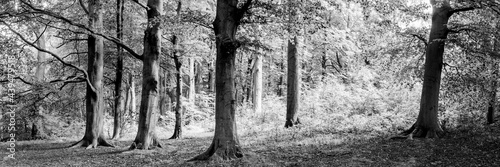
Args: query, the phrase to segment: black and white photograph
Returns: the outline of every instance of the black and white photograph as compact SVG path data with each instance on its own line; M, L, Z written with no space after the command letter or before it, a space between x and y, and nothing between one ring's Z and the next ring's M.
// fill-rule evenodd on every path
M500 64L500 0L0 0L0 167L161 167L323 167L352 166L400 167L433 166L500 166Z

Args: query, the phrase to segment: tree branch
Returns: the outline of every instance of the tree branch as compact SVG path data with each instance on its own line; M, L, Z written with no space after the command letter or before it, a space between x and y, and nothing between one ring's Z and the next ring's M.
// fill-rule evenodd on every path
M13 78L13 79L17 79L28 85L33 85L33 83L29 82L18 76ZM0 83L9 82L9 80L1 80Z
M417 34L408 34L410 35L417 38L422 41L425 45L427 48L428 45L427 40L423 37Z
M83 69L82 68L66 62L60 57L56 54L54 53L39 47L33 43L28 41L27 39L23 37L20 33L16 31L8 24L2 20L0 20L0 22L7 26L11 32L12 32L18 36L22 40L29 45L35 48L40 51L50 54L51 56L55 58L64 65L69 66L83 73L87 82L88 85L92 91L97 92L96 90L91 83L89 79L89 77L87 71Z
M142 7L147 10L150 10L148 9L150 8L145 5L139 2L139 0L131 0Z
M475 7L467 7L463 8L455 9L449 12L451 13L447 14L450 16L456 13L470 11L478 8Z
M89 14L89 13L83 2L83 0L79 0L79 3L83 10L88 16Z
M58 14L40 9L36 8L23 0L20 1L22 2L33 10L38 12L41 14L47 15L52 17L63 21L73 26L75 26L83 29L87 31L91 34L97 35L102 37L108 40L113 42L121 47L131 54L134 57L140 60L143 60L142 55L137 54L134 50L129 47L121 42L120 41L120 40L114 37L108 36L101 33L98 33L82 24L78 23L76 23Z

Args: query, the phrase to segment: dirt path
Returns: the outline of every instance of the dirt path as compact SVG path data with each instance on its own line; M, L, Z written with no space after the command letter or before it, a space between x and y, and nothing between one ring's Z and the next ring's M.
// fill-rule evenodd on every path
M444 139L428 140L424 139L406 140L387 140L383 138L352 140L334 144L312 145L292 144L297 142L276 141L260 142L253 142L255 137L241 137L241 141L245 152L245 158L231 161L224 161L216 160L197 162L186 162L186 160L204 151L211 142L212 133L193 129L186 131L186 138L181 140L162 140L164 148L160 149L126 151L132 140L118 141L113 143L118 147L112 148L86 149L65 149L73 142L65 141L50 142L44 141L19 142L16 148L16 160L1 160L0 166L4 167L13 166L500 166L500 132L458 132L447 135ZM353 134L334 134L340 137ZM6 147L5 143L1 143L0 147Z

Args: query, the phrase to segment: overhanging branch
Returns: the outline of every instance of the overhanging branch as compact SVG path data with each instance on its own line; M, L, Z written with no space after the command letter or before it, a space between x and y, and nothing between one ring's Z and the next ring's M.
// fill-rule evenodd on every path
M52 52L45 49L39 47L33 43L28 41L27 39L23 37L20 33L16 31L8 24L2 20L0 20L0 22L7 26L11 32L12 32L17 35L20 39L29 45L37 49L38 50L49 54L63 64L63 65L68 66L74 68L79 71L83 73L87 82L88 85L92 91L96 92L96 90L91 83L89 79L89 77L87 71L82 68L66 62L60 57L56 54Z
M52 12L39 9L33 6L27 2L23 0L21 0L22 3L26 5L33 10L41 14L43 14L63 21L73 26L74 26L78 27L87 31L91 34L100 36L107 40L111 41L118 45L124 49L128 52L134 57L140 60L143 60L142 55L137 54L135 51L123 43L118 39L114 37L108 36L101 33L98 33L84 25L79 23L76 23L58 14Z

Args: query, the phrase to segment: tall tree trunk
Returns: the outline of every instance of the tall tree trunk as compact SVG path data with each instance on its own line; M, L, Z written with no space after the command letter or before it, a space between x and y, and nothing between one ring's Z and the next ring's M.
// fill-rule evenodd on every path
M130 81L128 81L128 84L125 84L125 103L122 117L123 117L122 125L121 127L125 127L125 126L128 122L131 116L129 113L130 113L131 105L131 94L130 89L131 91ZM120 136L123 136L125 130L122 128L120 131ZM132 74L130 74L129 77L129 79L132 79Z
M253 96L252 97L253 85L253 70L254 66L253 62L254 60L253 56L252 56L248 58L247 76L244 81L243 88L245 89L246 87L246 90L243 90L245 97L244 96L246 102L250 102L250 100ZM252 101L253 103L253 100Z
M95 148L99 145L107 146L111 146L104 138L103 132L104 114L103 110L104 106L102 79L103 79L103 59L104 55L103 48L103 38L97 35L88 35L88 75L91 85L87 84L86 99L86 129L85 134L82 140L71 146L74 147L79 147L81 146L89 148ZM89 28L99 33L103 32L102 3L100 0L89 0Z
M182 96L182 70L181 72L182 65L182 61L181 61L177 50L178 46L178 38L175 34L172 39L172 44L174 47L174 51L173 53L174 57L174 61L176 69L176 92L177 96L176 97L175 118L175 123L174 132L170 139L178 139L182 138L183 115L183 111ZM179 1L177 7L177 16L180 16L180 12L182 7L182 5L181 1Z
M166 114L170 109L166 106L168 106L168 85L168 75L169 71L165 70L164 69L163 76L160 76L160 114L162 115L166 115Z
M31 138L34 139L38 139L42 138L41 133L43 125L42 126L42 121L41 114L42 116L43 107L39 105L35 105L34 108L34 113L31 131ZM45 77L45 67L46 53L38 50L37 55L37 60L38 62L35 73L35 79L39 82L43 82ZM45 28L39 28L37 33L36 33L39 37L37 42L37 46L42 49L46 49L46 36L44 32Z
M419 114L416 123L408 130L402 133L405 134L411 134L416 137L437 138L443 131L438 121L438 107L441 76L445 43L449 30L447 26L449 19L456 12L451 8L449 0L440 1L430 0L433 7L431 32L430 32L428 45L426 51L424 78L423 87L421 97Z
M134 115L136 112L136 98L135 87L135 83L133 79L132 73L130 73L129 78L129 82L130 90L129 88L130 98L130 103L129 116L132 120L135 116Z
M293 39L288 41L288 52L287 56L288 60L287 89L287 110L285 126L286 128L291 127L295 125L300 123L297 117L297 111L299 110L300 88L300 71L299 67L300 59L297 53L297 43L298 41L296 35Z
M262 56L258 54L253 54L255 55L254 59L253 74L253 99L253 108L255 113L261 113L262 111L262 86L262 73L263 75L262 66Z
M146 28L144 38L143 69L142 94L139 115L139 122L137 135L130 149L148 149L156 147L161 147L160 143L158 142L155 130L158 119L158 114L159 110L158 106L159 86L159 68L158 59L161 54L161 38L162 30L160 26L160 22L154 20L161 16L163 12L163 0L148 0L147 5L148 8L147 13L149 25L152 25Z
M492 80L491 87L490 100L488 109L487 114L487 124L491 124L495 122L494 117L495 119L495 113L497 109L496 101L498 81L499 72L498 65L498 61L493 59L492 63L493 73L491 76ZM487 48L489 49L495 53L497 53L498 48L499 49L497 45L499 45L497 36L494 36L492 40L493 40L492 43L491 48ZM500 24L499 26L497 22L497 27L500 27ZM491 41L486 41L486 43L490 42Z
M208 159L214 155L221 157L223 159L231 159L244 157L242 151L239 141L237 133L235 116L236 108L235 79L235 61L236 51L240 44L235 37L236 32L244 13L248 10L251 0L249 0L238 9L238 0L217 0L217 8L216 17L213 23L216 39L217 52L216 67L216 92L215 127L215 133L211 146L204 152L190 160L204 160Z
M497 108L496 105L496 100L497 92L496 94L498 82L497 80L498 78L498 66L494 59L494 63L493 65L494 71L492 77L491 85L490 100L487 113L487 124L491 124L494 123L494 114Z
M123 56L123 49L117 44L117 65L116 69L115 90L115 97L114 114L114 118L113 135L112 139L116 139L120 138L120 132L122 127L121 126L123 121L124 103L124 91L122 81L123 83L123 65L124 61ZM116 31L118 40L122 42L123 36L123 20L124 0L117 0L117 11L116 15L117 27Z
M277 96L281 97L282 95L283 97L283 90L282 86L284 85L284 77L283 75L279 75L279 77L277 87ZM285 61L283 57L279 63L280 72L284 72L284 61Z
M197 63L199 64L195 64L195 84L194 82L195 88L195 93L197 93L197 94L201 92L201 91L204 86L203 82L202 84L203 78L203 72L204 72L202 68L201 62Z
M209 70L208 77L208 81L209 89L208 87L209 92L214 92L215 88L215 76L214 69L212 61L208 66Z
M195 98L195 60L192 56L190 59L189 57L189 91L188 95L189 103L194 104Z
M174 132L170 139L178 139L182 138L182 130L183 118L182 120L183 113L182 94L182 80L181 69L182 65L180 59L179 61L178 55L175 55L174 58L176 69L177 70L176 75L176 98L175 117L175 123ZM174 42L174 46L175 46L177 42ZM178 53L175 53L173 54L177 54Z

